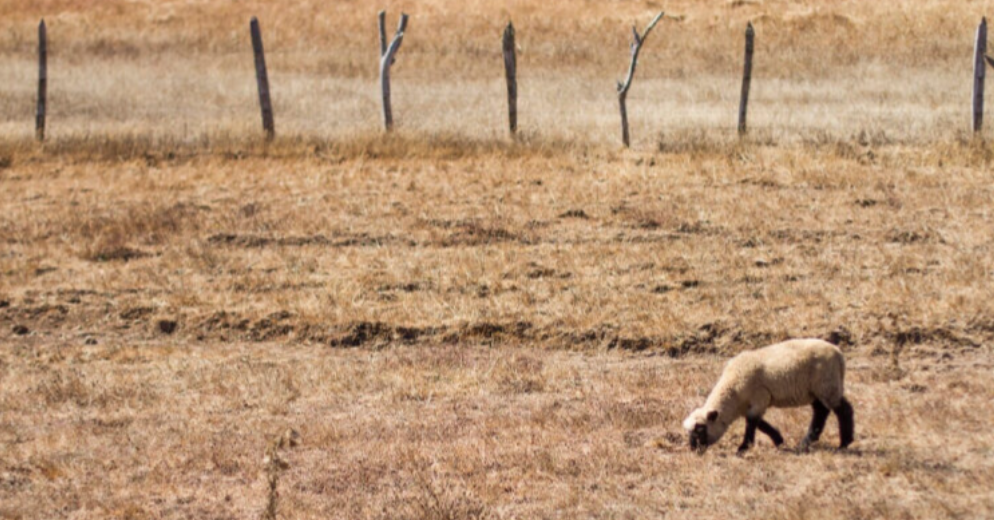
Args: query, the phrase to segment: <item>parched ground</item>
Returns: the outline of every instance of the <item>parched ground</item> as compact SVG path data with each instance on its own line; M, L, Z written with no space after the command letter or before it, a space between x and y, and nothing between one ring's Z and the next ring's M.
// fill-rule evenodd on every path
M290 467L281 475L279 509L284 518L424 518L679 517L812 518L984 518L993 514L990 355L963 354L953 360L907 363L898 377L880 368L881 360L860 355L850 357L849 391L857 412L858 442L845 455L833 452L836 433L833 419L820 446L807 455L775 450L764 437L744 459L733 456L742 425L702 458L690 453L679 425L684 413L700 404L722 361L712 356L667 357L609 353L573 353L520 347L450 346L344 350L309 344L207 343L183 346L170 341L94 346L24 342L4 348L2 514L4 518L252 518L266 507L263 455L268 441L290 427L298 430L302 442L281 455ZM805 433L808 410L770 413L792 446Z
M981 17L994 12L994 1L731 0L727 1L416 0L361 2L5 0L0 25L0 518L256 518L267 509L281 518L993 518L994 175L990 124L978 136L968 135L974 36ZM857 441L845 455L833 452L835 421L812 454L775 451L765 439L743 459L733 456L742 425L702 458L688 452L680 422L705 396L727 358L743 350L799 335L838 342L849 360L848 389L857 413ZM392 75L397 133L380 134L376 12L384 8L391 26L402 10L412 19ZM629 101L634 149L620 152L615 82L627 69L631 24L641 27L663 9L668 14L646 43ZM258 15L265 39L278 138L261 144L255 79L247 23ZM499 35L510 20L517 29L520 135L506 137L505 85ZM49 32L47 143L34 144L37 23L44 17ZM757 33L748 138L735 136L745 24ZM808 410L771 412L792 446L806 430Z
M278 510L284 518L542 518L546 517L981 518L994 515L994 488L991 277L994 272L991 155L981 144L959 143L910 148L844 141L802 147L712 143L666 153L616 152L601 149L394 140L330 146L293 141L185 155L149 150L91 157L74 152L14 151L5 159L0 182L0 518L242 518L260 516L267 503L266 448L289 429L299 432L299 445L282 447ZM813 454L777 451L764 439L744 459L733 456L742 425L702 458L689 453L679 422L704 399L728 355L796 335L824 337L841 345L849 358L848 389L857 413L857 442L847 454L834 453L834 420ZM774 411L769 418L794 445L805 432L808 410Z

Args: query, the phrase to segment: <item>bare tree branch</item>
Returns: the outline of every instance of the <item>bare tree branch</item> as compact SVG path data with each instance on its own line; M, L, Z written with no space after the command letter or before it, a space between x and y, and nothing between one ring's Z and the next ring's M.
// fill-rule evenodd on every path
M621 118L623 143L626 148L630 146L630 139L626 103L627 94L633 80L640 51L647 37L660 20L664 17L664 12L660 12L650 23L641 36L634 25L632 29L633 39L631 46L631 60L626 79L622 82L617 82L617 89L619 100L619 107Z
M392 41L382 54L380 62L380 74L383 109L384 124L387 131L391 131L393 124L392 109L390 95L390 67L394 63L397 52L401 45L408 21L408 15L402 12L397 30ZM381 45L385 42L384 29L385 14L381 12L380 23Z
M656 25L664 16L664 12L660 12L646 28L643 34L639 35L636 29L633 26L633 35L632 58L626 79L619 83L618 93L627 93L633 80L637 64L638 56L642 46L645 40Z
M380 11L378 14L378 22L380 45L380 58L386 53L387 47L385 20L386 15L385 11Z

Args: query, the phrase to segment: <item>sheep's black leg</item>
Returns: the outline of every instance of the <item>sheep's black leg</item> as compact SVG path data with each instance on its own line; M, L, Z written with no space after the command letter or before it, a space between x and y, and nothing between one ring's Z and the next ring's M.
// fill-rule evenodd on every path
M771 439L775 446L779 447L783 442L783 438L779 431L774 427L764 420L760 419L757 426L760 432L764 433L766 435Z
M844 449L852 443L854 439L854 412L850 403L844 397L840 404L834 411L839 422L840 442L839 449Z
M756 430L761 420L760 418L754 419L747 417L746 429L743 441L738 449L738 453L742 454L750 448L754 443Z
M806 451L810 445L818 441L826 423L827 419L830 414L830 410L823 404L816 399L813 404L813 416L807 434L801 442L799 448L800 451Z

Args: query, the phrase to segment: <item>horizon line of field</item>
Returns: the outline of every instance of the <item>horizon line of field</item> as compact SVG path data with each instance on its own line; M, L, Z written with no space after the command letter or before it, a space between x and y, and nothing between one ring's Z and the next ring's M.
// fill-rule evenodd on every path
M386 32L386 11L379 11L378 18L380 50L379 73L384 131L390 133L394 126L390 85L390 68L395 63L410 17L402 11L396 32L388 44ZM250 19L250 31L263 131L267 141L274 139L276 134L268 74L260 25L257 16ZM977 29L975 44L972 95L972 127L974 135L979 135L983 125L984 99L986 65L994 66L994 59L987 54L987 22L984 16ZM664 18L666 12L660 11L640 34L636 26L632 26L631 56L625 80L616 82L621 124L622 143L625 148L630 148L630 135L626 102L628 92L634 79L640 53L646 39L658 22ZM507 86L508 126L511 137L517 137L517 73L514 23L509 21L502 35L501 46ZM38 142L45 142L48 82L47 59L48 47L46 22L43 17L38 26L38 76L35 135ZM747 116L752 74L752 65L755 48L755 29L749 21L745 31L743 71L738 117L737 133L741 137L748 133Z

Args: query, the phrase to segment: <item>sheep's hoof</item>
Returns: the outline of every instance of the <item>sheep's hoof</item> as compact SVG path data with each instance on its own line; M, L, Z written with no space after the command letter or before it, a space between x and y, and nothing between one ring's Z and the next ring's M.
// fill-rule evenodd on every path
M799 453L808 453L810 450L811 443L807 440L803 440L798 446L796 450L798 454Z

